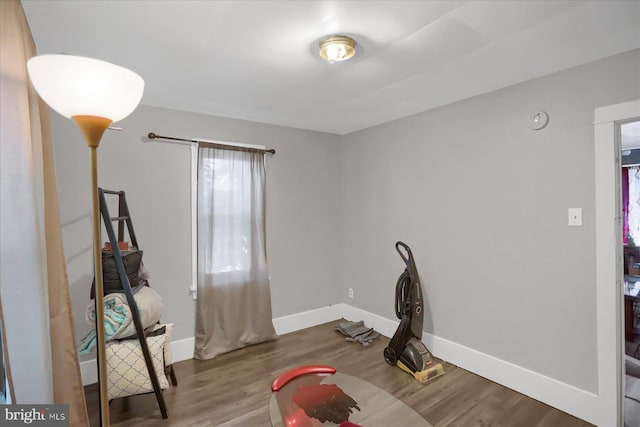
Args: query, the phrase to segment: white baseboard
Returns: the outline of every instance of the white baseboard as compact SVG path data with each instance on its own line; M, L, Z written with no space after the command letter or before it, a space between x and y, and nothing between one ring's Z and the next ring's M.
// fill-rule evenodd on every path
M173 362L179 362L185 360L192 359L194 352L194 345L195 337L190 337L188 338L182 339L171 342L171 346L173 355ZM97 383L98 379L97 372L97 364L96 359L91 359L91 360L80 362L80 367L83 386L91 384Z
M597 395L495 357L456 343L424 332L422 339L434 355L455 365L545 403L596 425L600 419L599 413L600 401ZM367 326L372 327L386 337L391 337L398 326L398 322L343 303L333 305L273 319L274 326L278 334L285 334L343 318L354 321L363 320ZM194 338L192 337L171 342L175 362L193 358ZM97 382L96 363L94 359L80 363L84 386Z
M423 332L423 341L435 356L462 368L568 413L596 425L600 419L599 410L600 404L598 395L578 388L514 364L445 339ZM384 336L391 337L399 325L399 321L390 319L344 304L343 317L348 320L363 320L367 326L372 327Z
M83 385L84 386L92 384L97 383L98 379L96 359L91 359L87 361L80 362L80 368Z
M278 334L285 334L335 320L340 319L345 305L340 303L333 305L281 317L273 319L274 328ZM174 362L178 362L193 358L195 338L190 337L171 342ZM84 386L98 382L96 358L86 361L80 362L81 375Z
M600 404L598 395L509 362L439 337L423 333L423 341L434 354L449 362L490 380L519 392L596 425L601 418L599 411Z
M194 355L194 350L195 338L193 337L183 339L174 341L171 342L172 353L173 355L173 362L178 362L186 360L192 359Z
M347 320L354 321L364 320L366 326L374 328L378 332L386 337L391 338L395 332L400 322L398 322L369 312L346 304L342 304L343 308L342 317Z
M333 305L281 317L273 319L274 328L279 335L296 331L321 324L340 319L342 316L345 304L340 303Z

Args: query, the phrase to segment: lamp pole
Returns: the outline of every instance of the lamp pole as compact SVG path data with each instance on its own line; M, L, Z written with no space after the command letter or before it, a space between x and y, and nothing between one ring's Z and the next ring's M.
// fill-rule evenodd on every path
M110 427L106 364L106 338L104 323L104 299L101 244L101 225L98 195L97 150L104 132L112 122L108 119L95 116L84 116L78 115L71 118L81 130L84 135L91 154L91 184L92 206L93 240L93 249L95 284L95 304L98 372L99 386L100 415L101 427Z

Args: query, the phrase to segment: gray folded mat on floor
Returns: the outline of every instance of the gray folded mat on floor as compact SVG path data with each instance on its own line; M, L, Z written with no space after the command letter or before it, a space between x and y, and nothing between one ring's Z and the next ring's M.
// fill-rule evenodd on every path
M356 342L361 344L366 347L375 339L381 335L372 328L369 328L364 325L364 321L353 322L351 321L346 322L342 322L335 326L335 330L346 336L345 340L349 342Z

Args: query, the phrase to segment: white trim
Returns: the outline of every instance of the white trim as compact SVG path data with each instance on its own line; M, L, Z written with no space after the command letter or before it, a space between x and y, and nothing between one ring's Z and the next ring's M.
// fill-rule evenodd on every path
M189 337L187 338L171 342L171 346L173 358L173 363L192 359L194 355L195 337Z
M284 334L329 322L340 319L344 310L345 305L341 303L290 315L284 316L273 319L274 326L278 334ZM195 337L190 337L171 342L174 362L192 359L194 352ZM97 375L96 358L91 360L80 362L80 367L83 385L89 385L97 382Z
M594 125L602 123L610 123L618 121L623 121L640 116L640 100L634 100L628 102L607 106L596 108L594 115Z
M594 109L594 125L596 244L596 306L597 312L598 398L594 407L600 416L592 422L602 426L622 426L622 414L623 378L622 369L623 341L622 312L622 297L620 223L620 188L618 167L619 157L619 141L616 141L617 122L640 116L640 100L638 100Z
M614 122L595 125L595 165L596 275L597 344L598 356L598 393L601 397L600 402L602 417L600 425L613 426L620 425L621 414L618 408L621 393L618 384L622 377L619 361L621 357L619 348L623 340L618 336L621 331L615 316L620 312L616 290L617 278L617 254L619 253L616 236L618 208L616 194L615 159Z
M82 382L84 386L92 384L97 383L98 379L97 374L97 368L96 359L91 359L86 361L80 362L80 367Z
M193 336L188 338L182 339L170 342L173 356L173 363L191 359L193 359L195 338ZM80 362L80 368L83 386L97 383L98 380L97 375L97 370L96 359L91 359L86 361Z
M399 324L399 321L389 319L343 303L344 309L343 307L342 317L347 320L354 321L364 320L366 326L371 327L386 337L391 338L395 332Z
M580 418L593 423L599 419L597 395L506 361L445 339L424 332L422 338L426 346L438 357L462 368L531 397ZM391 320L345 304L343 317L348 320L363 320L367 326L372 327L383 335L388 337L392 336L399 324L398 320Z
M439 337L423 333L423 340L435 355L449 362L490 380L526 395L591 423L596 423L600 415L596 404L598 396L592 393L512 363Z
M279 335L288 333L329 322L340 319L344 310L345 304L340 303L324 307L273 319L274 328Z
M198 154L198 146L195 142L190 145L191 163L191 227L191 266L192 266L190 291L193 300L197 300L197 268L198 264L197 249L197 198Z
M600 411L602 406L597 395L509 362L431 334L423 333L422 339L435 355L455 365L538 400L589 422L605 426L613 426L603 422L603 417ZM384 336L391 337L400 323L396 320L392 320L343 303L337 304L273 319L274 326L278 334L285 334L343 318L349 320L363 320L367 326L372 327ZM193 355L194 337L171 342L175 362L190 359ZM96 375L95 360L80 362L84 386L97 381ZM380 364L385 362L380 354Z

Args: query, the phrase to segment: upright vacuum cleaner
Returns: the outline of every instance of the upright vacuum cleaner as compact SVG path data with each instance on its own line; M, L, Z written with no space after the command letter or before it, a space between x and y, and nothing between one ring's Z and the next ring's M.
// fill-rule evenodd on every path
M418 273L411 250L405 243L398 241L395 246L406 265L404 272L400 275L396 285L395 306L396 315L400 320L400 324L389 344L384 350L384 358L388 364L397 366L404 371L414 376L416 380L425 383L445 373L442 364L436 362L429 351L421 340L423 328L424 304ZM406 252L406 256L402 253L401 248Z

